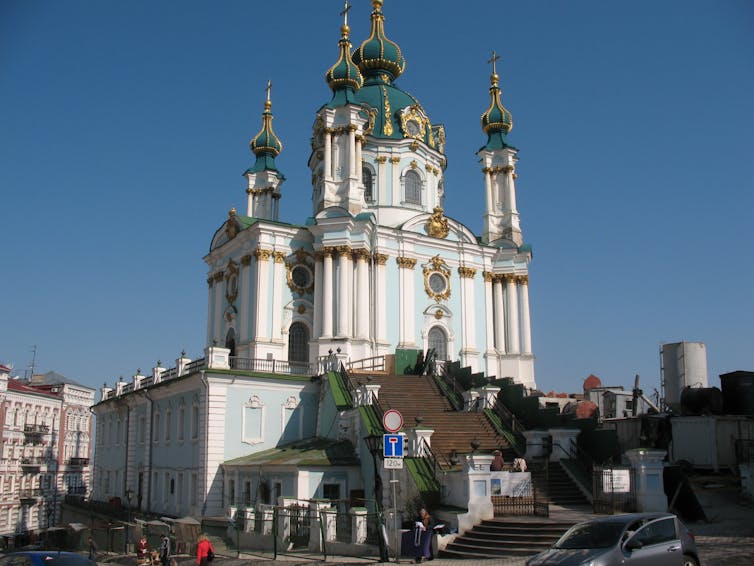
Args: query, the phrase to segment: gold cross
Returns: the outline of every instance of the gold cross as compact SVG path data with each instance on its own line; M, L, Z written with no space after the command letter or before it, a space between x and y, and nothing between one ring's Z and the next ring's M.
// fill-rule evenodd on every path
M499 59L500 61L500 57L493 49L492 54L492 58L486 62L493 64L493 74L497 74L496 71L496 63Z
M266 99L269 103L270 100L271 86L271 81L269 80L267 81L266 94Z
M339 14L343 16L344 16L344 25L347 25L348 14L349 10L350 12L351 6L348 2L348 0L345 0L344 5L344 10Z

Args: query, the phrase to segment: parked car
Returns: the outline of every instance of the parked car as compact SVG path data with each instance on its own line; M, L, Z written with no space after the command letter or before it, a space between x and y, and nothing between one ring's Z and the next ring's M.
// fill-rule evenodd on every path
M693 535L674 514L666 513L635 513L597 518L573 526L549 549L527 560L526 566L560 565L565 566L611 566L620 564L650 566L699 566L699 558Z
M13 552L4 555L0 555L0 566L96 566L96 562L90 560L85 556L72 552L36 550Z

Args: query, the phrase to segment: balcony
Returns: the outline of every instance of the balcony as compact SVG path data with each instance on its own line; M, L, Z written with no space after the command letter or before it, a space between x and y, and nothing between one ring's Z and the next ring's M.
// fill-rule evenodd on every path
M67 489L66 494L69 495L77 495L82 496L86 495L87 491L87 487L85 486L68 486Z
M30 474L35 474L41 472L41 466L47 462L41 458L22 458L20 463L21 467L23 473Z
M89 458L81 457L70 457L67 463L69 466L76 467L83 467L89 465Z
M32 505L36 503L38 499L42 496L42 491L38 488L34 488L30 489L29 488L25 489L21 489L19 492L19 498L22 504L27 504Z
M50 430L48 425L40 424L33 424L29 425L25 425L24 428L25 440L27 444L38 445L44 442L43 435L49 434Z

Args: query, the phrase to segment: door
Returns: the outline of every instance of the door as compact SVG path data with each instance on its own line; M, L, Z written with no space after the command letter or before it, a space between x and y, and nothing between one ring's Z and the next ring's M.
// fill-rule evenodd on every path
M623 548L626 558L625 563L634 566L670 566L683 564L683 556L681 540L676 528L675 516L656 519L642 526L626 543Z

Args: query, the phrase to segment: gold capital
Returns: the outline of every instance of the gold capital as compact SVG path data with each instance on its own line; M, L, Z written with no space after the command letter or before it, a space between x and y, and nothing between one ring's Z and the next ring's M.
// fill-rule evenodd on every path
M285 256L285 252L276 251L274 252L273 253L274 263L284 263Z
M458 272L461 278L469 278L473 279L477 270L474 268L470 268L462 266L458 268Z
M257 261L267 261L271 258L272 250L263 249L258 247L254 252L255 258L256 256Z
M494 274L491 272L487 271L483 271L482 275L485 282L492 282L494 278Z
M387 260L389 255L385 254L375 253L373 257L374 257L374 260L377 265L386 265Z
M416 259L405 257L397 257L396 260L397 263L400 268L409 269L414 269L417 261Z

